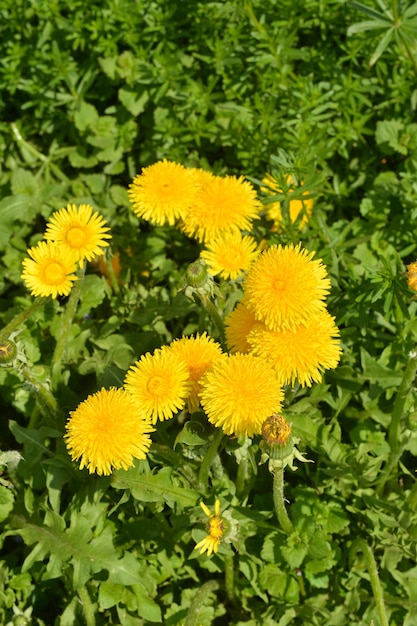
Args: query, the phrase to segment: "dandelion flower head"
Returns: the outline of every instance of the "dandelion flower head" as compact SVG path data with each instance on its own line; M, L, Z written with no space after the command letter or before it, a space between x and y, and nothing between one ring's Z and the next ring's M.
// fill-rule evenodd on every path
M245 304L254 314L256 318L272 330L293 329L298 325L305 323L317 313L325 309L325 304L324 300L330 289L330 283L326 269L320 260L313 260L314 253L301 248L299 243L296 247L292 244L288 246L274 245L258 256L248 271L244 285Z
M69 205L65 208L63 208L52 214L47 224L45 235L45 239L58 242L63 247L71 251L76 255L77 261L81 262L85 260L90 261L96 257L103 255L103 248L110 244L105 240L111 237L108 227L105 220L98 212L94 212L92 206L86 204L74 205Z
M274 370L265 360L251 354L235 354L222 357L215 362L202 381L201 404L210 422L216 426L221 427L226 434L240 436L252 436L261 432L263 422L272 414L280 411L283 395L282 389Z
M140 358L135 364L131 366L126 375L124 386L127 392L134 398L141 413L155 424L157 420L162 420L170 419L175 413L184 408L190 387L188 369L184 361L170 350L156 350L154 354L147 353Z
M35 246L29 249L28 253L31 258L23 260L23 271L21 277L32 295L44 297L51 296L55 298L68 295L77 277L74 273L76 270L76 257L73 252L61 246L57 243L49 241L41 241Z
M275 367L279 381L283 384L289 384L294 385L297 381L302 386L311 386L313 382L320 382L322 378L322 372L326 369L334 369L339 363L341 352L339 330L334 320L327 311L320 311L304 325L300 325L291 330L286 329L278 332L271 331L264 326L258 325L249 333L248 341L252 347L253 353L265 359Z
M173 341L167 348L180 358L186 365L188 370L190 385L189 393L187 401L189 413L192 413L198 410L200 403L199 395L201 390L201 386L200 381L203 376L213 364L222 354L221 346L205 333L192 337L184 337Z
M414 291L417 291L417 261L407 265L407 283L410 288Z
M126 469L133 465L133 459L145 459L151 443L149 433L154 430L148 420L141 416L132 397L122 389L110 388L109 390L103 389L90 396L84 401L80 403L76 410L71 412L66 425L65 443L72 460L76 461L81 460L80 469L87 468L90 473L109 475L113 469Z
M292 223L295 223L301 212L303 212L299 225L299 229L302 229L308 221L313 209L313 201L311 197L306 199L294 199L289 201L289 216ZM281 203L277 201L277 202L266 203L265 208L267 217L274 222L276 226L281 227L283 220L281 205ZM262 190L270 195L274 195L274 192L279 193L283 193L276 180L269 174L267 174L262 181L268 187L263 187ZM288 186L294 185L296 181L290 174L286 180ZM290 188L289 193L292 193L294 190ZM308 192L304 192L303 195L308 195Z
M221 278L234 280L246 270L247 270L258 254L256 241L251 236L243 236L239 231L231 232L223 233L207 243L207 249L202 252L201 256L205 261L212 275L220 274Z
M207 242L215 239L225 232L244 230L251 230L252 219L258 218L261 206L256 196L256 192L250 182L245 181L243 177L226 176L222 177L201 171L199 175L200 183L199 190L192 208L181 224L182 230L189 236L197 238L201 242Z
M203 511L209 519L206 529L208 534L203 540L196 544L195 549L200 549L200 555L207 551L207 556L211 556L212 552L217 553L225 531L225 522L220 513L220 501L216 498L214 512L212 514L210 510L203 502L199 503Z
M194 168L187 168L175 162L167 161L165 159L142 169L142 173L136 176L128 190L128 195L134 211L138 216L155 224L160 225L168 224L173 226L178 218L185 218L194 202L199 185L199 179Z
M236 305L235 309L225 318L225 332L227 345L231 353L248 353L251 349L251 345L248 343L247 338L250 332L257 323L258 323L253 312L246 307L244 300Z

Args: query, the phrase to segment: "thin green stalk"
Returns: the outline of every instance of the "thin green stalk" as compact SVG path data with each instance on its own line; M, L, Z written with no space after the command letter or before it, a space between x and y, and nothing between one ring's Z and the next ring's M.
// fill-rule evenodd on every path
M225 573L225 585L226 593L227 597L231 603L234 603L236 598L235 593L235 588L234 581L235 583L234 570L234 557L232 551L230 554L224 557Z
M17 329L38 309L46 303L50 299L47 297L42 297L34 300L31 305L18 314L4 327L0 331L0 341L8 339L9 335Z
M204 608L206 604L205 599L212 593L219 589L219 584L215 581L208 581L201 586L194 597L187 615L184 626L200 626L201 622L201 612Z
M292 534L294 530L292 523L286 511L284 495L284 469L277 469L274 471L273 486L273 498L275 510L279 523L283 531L288 535Z
M223 320L218 311L216 307L213 303L208 296L203 295L199 294L199 298L206 309L217 329L219 333L220 337L220 342L224 345L226 344L224 328Z
M34 389L39 407L42 413L46 416L52 418L54 424L58 426L62 418L62 412L52 392L40 381L39 381L27 367L23 367L20 372L25 379L31 386Z
M77 271L78 279L73 286L64 312L62 318L60 332L55 348L51 363L51 370L52 386L55 390L61 377L62 364L65 356L65 349L67 345L68 339L70 333L71 327L76 311L81 291L83 280L85 273L85 262L84 265Z
M407 397L409 394L417 374L417 352L412 352L409 356L409 360L404 373L403 378L397 392L392 413L391 422L388 434L388 440L392 453L395 454L399 447L399 442L401 430L401 419L403 415L405 402Z
M86 626L95 626L96 623L95 618L94 608L87 590L85 586L80 586L77 590L83 609Z
M210 468L217 453L219 447L225 435L222 429L218 428L215 432L212 440L201 464L199 472L199 487L203 493L207 493L208 483L208 477Z
M382 588L378 574L377 565L372 551L366 541L362 539L358 539L353 543L352 550L360 551L363 553L370 579L373 594L376 604L377 611L380 623L380 626L389 626L388 619L386 614Z

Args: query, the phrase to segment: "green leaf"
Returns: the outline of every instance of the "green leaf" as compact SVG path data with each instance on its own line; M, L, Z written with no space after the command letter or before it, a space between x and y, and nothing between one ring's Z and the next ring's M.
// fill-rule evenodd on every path
M15 498L13 493L10 488L9 488L4 485L0 484L0 523L6 519L13 508Z

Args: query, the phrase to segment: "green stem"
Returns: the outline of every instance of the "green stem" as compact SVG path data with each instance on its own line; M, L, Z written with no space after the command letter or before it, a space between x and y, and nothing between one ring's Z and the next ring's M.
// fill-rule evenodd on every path
M409 356L409 360L406 368L399 388L397 392L392 413L391 422L388 434L388 440L392 453L395 453L399 447L399 441L401 429L401 419L403 415L405 402L413 385L417 371L417 352L412 352Z
M18 328L38 309L46 303L50 299L47 297L41 297L43 298L38 298L33 301L32 304L20 313L15 316L7 325L0 330L0 340L4 340L9 338L10 334Z
M47 417L51 417L56 427L62 420L62 412L54 396L51 392L42 382L37 379L27 367L24 367L19 371L35 391L38 404L42 414Z
M106 258L106 262L110 281L112 289L116 294L120 294L120 289L118 281L116 277L113 265L112 258L113 257L109 258Z
M284 469L277 469L274 471L273 486L273 498L275 510L278 520L283 531L288 535L293 533L294 529L286 510L284 496Z
M249 476L249 471L250 465L247 459L241 459L238 465L236 479L235 483L236 491L236 496L241 499L242 496L245 492L248 484Z
M213 303L208 296L198 294L203 305L206 309L216 327L220 337L220 342L224 345L226 345L226 341L225 336L223 320L218 311L216 307Z
M46 156L25 140L21 134L16 124L12 121L11 127L13 134L18 145L22 146L29 152L47 166L49 166L51 170L60 180L64 182L68 182L68 179L59 167L54 164L49 157Z
M199 472L199 487L203 493L207 493L208 483L208 477L210 468L217 453L219 447L223 439L224 435L223 429L219 428L215 432L206 454L201 464Z
M83 609L86 626L95 626L96 622L95 621L95 615L93 605L87 590L85 586L82 586L77 589L78 594L80 598Z
M200 626L201 622L201 611L204 610L205 604L205 599L212 593L219 589L219 584L215 581L208 581L201 586L194 597L187 615L184 626Z
M369 575L373 594L376 604L377 611L380 623L380 626L389 626L385 608L382 587L379 579L377 565L372 551L366 541L362 539L358 539L353 543L352 550L360 551L364 554L366 565Z
M224 557L225 573L225 585L226 593L227 597L231 603L234 603L236 598L235 594L234 577L234 557L232 553Z
M80 295L86 266L84 265L77 271L78 279L72 288L62 319L59 336L57 341L51 363L51 371L52 385L53 389L56 389L61 374L62 364L65 354L65 349L67 345L73 319L75 315Z

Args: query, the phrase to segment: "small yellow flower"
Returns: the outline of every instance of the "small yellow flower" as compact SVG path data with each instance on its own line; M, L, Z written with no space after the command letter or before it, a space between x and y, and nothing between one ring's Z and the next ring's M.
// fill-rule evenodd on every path
M275 332L259 324L249 333L248 341L252 348L253 353L267 360L276 370L280 383L294 385L297 380L301 386L311 386L313 382L321 382L323 369L334 369L340 360L341 350L339 335L339 330L334 321L327 311L320 311L304 325L299 325L291 330L287 329Z
M194 202L199 184L195 168L186 168L180 164L168 161L164 159L143 169L141 174L136 176L129 187L128 194L134 211L138 216L155 224L162 225L166 224L173 225L180 218L185 218Z
M45 239L57 242L63 247L74 253L78 261L81 262L85 260L90 261L96 257L103 255L103 248L110 244L105 240L110 238L109 230L103 217L97 212L93 212L92 206L84 204L78 205L69 205L52 214L47 224L47 228L45 234Z
M241 301L235 308L225 319L225 332L227 345L231 353L248 353L251 349L251 345L248 343L247 338L250 332L257 323L258 323L253 312L246 307L244 301Z
M283 393L274 370L265 360L250 354L235 354L220 357L213 365L212 369L208 371L202 381L201 404L210 422L216 426L221 427L226 434L240 436L252 436L261 432L262 425L267 417L280 410L283 397Z
M407 281L408 285L413 291L417 291L417 261L407 265Z
M246 270L247 270L258 254L256 241L251 236L243 236L239 231L223 233L207 244L207 249L201 253L201 257L205 260L211 274L214 275L220 274L221 278L234 280Z
M21 277L30 291L32 295L44 297L51 296L56 299L58 295L65 296L69 294L74 282L78 278L73 274L76 270L76 257L74 253L61 246L57 243L48 241L41 241L36 246L29 249L28 253L31 258L23 260L23 271Z
M171 418L175 413L184 408L190 389L189 374L186 364L179 356L168 350L164 349L155 351L153 355L147 353L140 358L127 372L124 386L126 390L134 399L141 414L150 419L155 424L158 419L162 421Z
M139 412L136 404L130 395L122 389L110 388L109 390L103 389L91 395L84 401L80 403L76 410L71 412L66 427L65 443L72 460L77 461L81 458L80 469L86 467L90 473L109 475L113 469L126 469L133 465L133 459L145 459L151 443L149 433L154 430L149 422Z
M330 283L326 269L320 260L312 260L314 253L302 248L300 243L296 247L292 244L288 246L274 245L259 255L248 271L244 285L245 304L254 314L256 318L272 330L294 329L297 325L306 323L310 318L326 308L324 300L330 289Z
M206 529L208 534L205 538L196 545L194 549L200 549L200 555L207 551L207 556L211 556L212 552L217 553L225 531L225 522L220 513L220 501L216 499L215 504L214 515L210 510L203 502L200 502L200 506L205 514L209 519Z
M313 200L309 198L307 199L295 199L289 201L289 216L292 223L296 221L301 212L302 216L298 226L300 230L305 226L312 212L313 206ZM283 220L281 206L281 202L274 202L270 203L265 203L266 216L273 221L276 227L281 228ZM270 195L274 195L274 192L278 193L282 193L282 191L274 178L269 174L267 174L262 181L267 187L263 187L262 190ZM296 181L290 174L286 180L287 185L290 186L294 185ZM290 189L288 193L292 193L295 189ZM303 192L303 195L308 195L308 192Z
M216 176L200 170L199 177L200 186L191 211L186 215L181 224L182 230L189 236L197 238L201 242L211 241L226 232L235 232L241 230L251 230L252 220L258 217L261 206L256 197L256 193L251 184L242 177L238 178L231 176Z
M192 413L198 410L200 403L199 397L201 389L200 381L203 376L216 360L221 356L222 352L221 346L205 333L192 337L185 337L173 341L166 349L170 350L182 360L186 365L188 370L190 383L189 395L187 400L189 413Z

